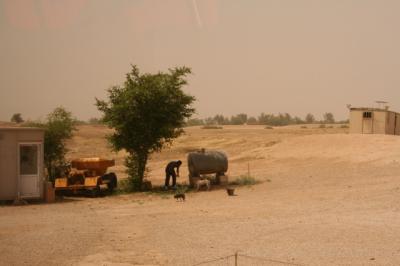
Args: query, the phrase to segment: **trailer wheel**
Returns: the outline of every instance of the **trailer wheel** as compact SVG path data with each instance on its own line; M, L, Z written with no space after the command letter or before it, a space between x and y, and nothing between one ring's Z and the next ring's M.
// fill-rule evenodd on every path
M100 178L97 182L97 183L96 187L90 190L90 196L93 197L97 197L101 196L101 190L100 186L101 182Z
M112 194L116 186L116 179L114 182L114 180L110 182L107 184L107 189L109 194Z
M216 179L216 184L220 184L220 176L223 176L225 174L223 172L219 172L217 174L216 172L216 177L215 181Z
M102 178L109 181L107 184L107 189L109 194L110 192L110 195L117 186L117 175L116 177L115 173L110 173L106 175Z

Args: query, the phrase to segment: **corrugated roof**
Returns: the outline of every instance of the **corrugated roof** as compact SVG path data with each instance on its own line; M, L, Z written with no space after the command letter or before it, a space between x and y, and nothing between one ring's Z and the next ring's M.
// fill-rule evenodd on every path
M400 113L393 111L392 111L388 109L377 108L367 107L354 107L350 108L351 111L355 110L356 111L372 111L389 112L399 114L400 114Z
M363 107L355 107L353 108L353 107L349 109L351 110L360 110L375 111L388 111L390 110L379 108Z

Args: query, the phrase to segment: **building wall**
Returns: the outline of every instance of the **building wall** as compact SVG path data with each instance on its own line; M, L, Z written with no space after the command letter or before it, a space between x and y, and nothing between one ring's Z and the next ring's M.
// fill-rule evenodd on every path
M17 185L17 149L16 145L17 141L17 134L10 134L10 132L0 132L0 200L10 199L14 199L16 197Z
M381 110L383 111L377 110L373 110L369 111L368 109L364 110L360 109L361 110L350 110L350 133L355 134L393 134L395 130L394 125L395 115L389 115L391 114L395 114L397 113ZM364 118L363 116L364 112L372 112L372 118ZM400 123L400 115L398 119ZM390 123L391 127L387 127ZM400 133L400 128L398 129L399 133ZM387 133L391 131L392 133Z
M23 142L41 142L43 147L44 136L44 132L39 130L17 129L1 129L0 132L0 200L11 200L16 198L18 189L18 164L19 160L18 155L18 143ZM44 179L43 154L43 149L42 147L41 156L42 156L39 170L40 182L43 183ZM43 197L43 185L40 185L40 196Z
M386 134L400 135L400 114L398 113L393 112L389 112L389 117L387 122L388 124L386 132Z
M353 134L361 134L362 132L362 128L363 112L358 110L351 110L350 113L350 127L349 132Z
M383 111L373 111L373 134L384 134L386 133L386 129L387 113L389 112Z
M396 118L396 122L395 135L400 135L400 114L397 113L395 114Z
M350 128L349 132L353 134L386 134L387 128L386 130L387 120L387 111L378 111L376 110L372 111L372 118L363 118L363 113L369 110L350 110Z
M394 135L395 134L396 120L396 113L392 112L387 112L386 129L386 134L390 134Z
M380 110L365 108L359 108L355 109L350 109L350 133L361 134L389 134L400 135L400 113L384 110ZM363 116L364 112L372 112L372 118L364 118Z

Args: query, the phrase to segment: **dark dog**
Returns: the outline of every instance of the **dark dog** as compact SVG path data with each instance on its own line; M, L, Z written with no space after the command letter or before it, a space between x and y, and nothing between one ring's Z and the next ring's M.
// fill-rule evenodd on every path
M185 201L185 194L183 193L178 193L174 195L174 197L177 201L182 200L180 201Z

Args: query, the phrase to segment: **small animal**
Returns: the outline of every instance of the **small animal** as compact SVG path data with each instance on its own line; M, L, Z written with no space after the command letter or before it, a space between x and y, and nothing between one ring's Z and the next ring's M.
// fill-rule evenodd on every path
M197 191L199 190L201 186L206 186L207 190L211 189L210 188L210 181L208 179L204 179L202 180L198 180L195 185Z
M179 201L185 201L185 194L183 193L178 193L174 195L174 197L177 201L181 200Z

